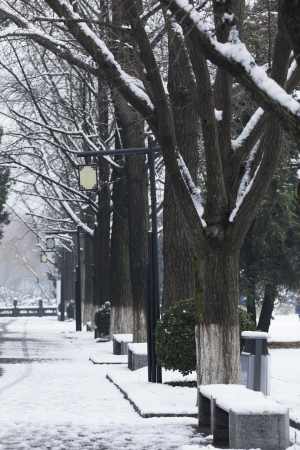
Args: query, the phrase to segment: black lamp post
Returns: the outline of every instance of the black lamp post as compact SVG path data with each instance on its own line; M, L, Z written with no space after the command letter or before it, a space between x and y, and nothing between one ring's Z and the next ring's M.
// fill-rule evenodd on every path
M147 315L147 334L148 338L147 342L148 352L148 380L152 382L161 383L162 381L161 369L157 362L155 347L155 331L156 323L160 316L159 287L158 249L157 224L156 199L155 161L155 157L160 153L160 147L156 146L150 146L146 148L144 147L108 150L97 152L90 151L82 152L78 152L77 156L86 158L106 156L128 156L147 155L148 159L151 201L151 217L152 229L149 235L149 257L148 278L149 284L148 288ZM84 175L91 174L91 170L86 170ZM81 165L79 168L87 166ZM89 187L92 184L88 183Z

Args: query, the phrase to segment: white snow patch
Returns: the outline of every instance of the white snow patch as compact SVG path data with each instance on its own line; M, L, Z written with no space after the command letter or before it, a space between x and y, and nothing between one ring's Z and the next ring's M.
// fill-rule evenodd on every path
M220 122L221 121L223 120L223 112L224 111L220 110L215 109L214 112L215 110L215 116L216 120Z
M268 337L268 333L259 331L243 331L241 335L246 338L260 338L267 339Z
M251 178L251 173L252 163L254 159L258 149L260 145L260 139L250 152L249 157L246 163L245 172L241 180L238 191L235 206L231 212L229 218L229 222L233 222L240 209L242 205L244 200L251 189L257 174L262 163L260 162Z
M183 179L188 190L190 194L192 201L202 224L203 228L208 227L203 217L204 213L203 201L200 188L196 186L184 161L180 153L177 158L178 165Z
M119 343L125 342L126 343L132 342L133 338L133 335L131 334L113 334L113 339Z
M147 368L143 368L132 372L127 368L119 366L108 371L108 375L113 382L120 387L135 404L143 415L152 414L178 414L182 415L185 414L189 415L193 414L197 414L196 402L197 392L196 388L182 387L175 387L164 384L149 383L147 380ZM164 374L163 379L165 380Z
M264 111L260 106L253 114L248 122L238 137L232 141L232 147L234 151L235 151L241 147L247 139L253 130L264 113Z
M139 355L147 355L147 343L129 343L128 346L128 350L132 351L134 354Z

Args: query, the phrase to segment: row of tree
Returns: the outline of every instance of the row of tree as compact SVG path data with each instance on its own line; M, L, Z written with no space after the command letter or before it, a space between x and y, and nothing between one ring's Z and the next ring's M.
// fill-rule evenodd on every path
M90 1L38 0L33 6L24 1L0 1L2 56L1 60L3 113L11 125L2 148L5 164L10 166L15 182L14 187L28 208L34 231L65 231L75 224L89 237L82 241L86 269L82 275L85 297L85 319L90 318L96 306L110 299L113 307L113 332L133 329L136 341L145 339L145 301L147 297L148 213L147 161L143 157L109 158L100 153L107 148L143 147L150 133L161 147L163 161L157 161L158 188L163 188L163 243L164 277L163 299L166 305L181 298L196 298L198 315L197 327L199 376L200 383L239 382L239 320L238 316L240 265L240 250L245 242L242 265L249 306L254 315L253 296L261 285L266 262L252 274L253 258L257 258L264 241L264 252L271 254L280 237L281 248L293 269L296 265L294 242L298 234L291 198L291 185L278 196L278 191L287 178L280 175L291 160L290 148L297 162L297 149L290 143L300 130L299 105L296 97L289 94L297 87L299 75L295 18L299 15L297 4L284 1L247 2L243 0L208 1L170 0L153 1L131 0L94 0ZM82 151L99 151L96 162L99 166L100 192L87 194L77 189L78 164L83 160L77 154ZM282 285L293 285L279 271L265 283L265 298L273 294ZM63 249L71 251L72 241L67 235L57 233ZM262 34L265 40L264 55L257 55ZM273 207L267 214L260 209L263 202ZM240 40L241 36L248 42L254 58ZM257 66L254 56L259 56L264 66ZM274 227L266 233L265 222ZM279 249L276 257L283 259ZM38 202L28 201L37 196Z

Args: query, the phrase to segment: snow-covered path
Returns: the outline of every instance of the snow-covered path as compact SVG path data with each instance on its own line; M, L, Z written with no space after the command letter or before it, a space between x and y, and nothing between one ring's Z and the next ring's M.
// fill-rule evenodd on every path
M97 345L89 333L74 334L74 322L61 323L52 318L0 318L0 325L0 387L0 450L38 449L65 450L70 449L129 450L160 450L179 449L188 444L200 444L201 438L195 431L196 420L187 418L168 418L144 419L139 416L121 394L105 377L107 366L92 365L88 360L89 355Z

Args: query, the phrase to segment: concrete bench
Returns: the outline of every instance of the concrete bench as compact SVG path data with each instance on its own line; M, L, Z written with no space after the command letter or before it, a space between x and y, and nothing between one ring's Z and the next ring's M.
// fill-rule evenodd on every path
M128 353L128 343L132 342L133 338L133 334L114 334L113 337L113 354L118 355L127 355Z
M141 368L147 366L148 362L147 351L147 343L129 343L128 346L128 368L133 371Z
M290 445L289 438L289 413L287 408L265 396L260 392L251 390L241 385L205 385L199 387L198 392L199 416L199 427L206 431L209 429L214 438L214 444L220 446L228 446L233 449L241 449L259 448L262 450L284 450Z

